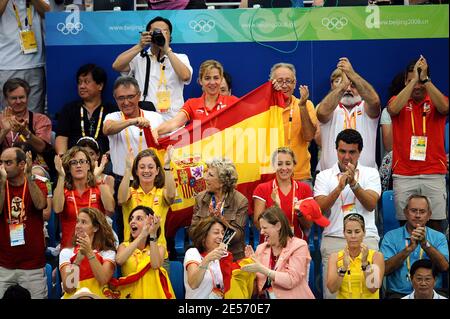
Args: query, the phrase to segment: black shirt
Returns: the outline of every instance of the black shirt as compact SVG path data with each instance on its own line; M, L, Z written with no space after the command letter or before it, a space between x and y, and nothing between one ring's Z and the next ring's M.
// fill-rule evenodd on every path
M98 121L100 114L101 106L104 107L97 140L102 154L109 150L109 142L107 137L103 133L103 123L106 115L110 113L118 111L117 107L110 103L103 103L94 110L91 119L88 118L88 111L83 106L83 101L74 101L65 105L58 115L58 120L56 128L56 136L63 136L68 137L68 149L75 145L82 136L81 125L80 108L83 107L84 119L84 128L85 136L89 136L94 137L97 130Z

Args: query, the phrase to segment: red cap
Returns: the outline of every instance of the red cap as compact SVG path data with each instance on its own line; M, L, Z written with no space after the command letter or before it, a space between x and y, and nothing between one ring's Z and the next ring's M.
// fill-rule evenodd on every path
M318 225L322 227L327 227L330 223L330 221L324 216L322 214L320 207L316 201L311 197L300 201L299 209L302 214L307 220L312 221Z

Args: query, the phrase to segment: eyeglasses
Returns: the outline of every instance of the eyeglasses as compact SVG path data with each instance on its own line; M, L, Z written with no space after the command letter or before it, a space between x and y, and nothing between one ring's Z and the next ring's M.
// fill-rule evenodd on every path
M422 215L427 213L429 211L425 209L409 208L408 210L413 214L415 214L419 213L419 215Z
M119 96L115 98L117 101L121 103L125 101L126 100L131 101L139 94L137 93L133 95L121 96Z
M278 79L277 78L276 82L281 85L285 84L287 85L291 85L295 83L295 80L293 79L280 79L282 78Z
M414 281L418 283L424 282L426 284L430 284L432 282L433 278L434 277L423 277L425 278L414 276L413 281Z
M0 165L5 164L7 166L9 166L13 164L15 160L0 160Z
M73 166L81 165L89 163L89 161L85 159L82 159L78 160L73 160L69 161L69 163L72 167Z

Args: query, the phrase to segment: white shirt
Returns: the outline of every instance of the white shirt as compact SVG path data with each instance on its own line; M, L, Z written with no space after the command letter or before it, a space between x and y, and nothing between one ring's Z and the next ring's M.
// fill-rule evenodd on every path
M330 236L344 238L343 223L344 214L342 212L341 207L348 204L355 203L355 212L361 214L365 219L366 237L373 237L379 240L378 231L375 222L375 214L374 210L370 211L366 210L356 197L348 184L346 186L331 208L331 212L329 217L330 225L324 228L323 236ZM338 186L338 176L340 172L337 162L332 168L322 171L317 175L314 187L314 197L323 195L327 196ZM364 166L358 163L357 168L359 174L357 174L357 181L364 190L371 190L375 192L379 195L381 194L381 185L379 173L376 169Z
M113 166L113 173L123 176L125 171L125 159L128 153L128 147L126 136L126 131L129 137L129 142L135 156L138 154L139 150L143 150L147 149L147 145L144 134L140 137L141 130L136 125L131 125L116 134L108 135L110 150L111 161ZM155 112L143 110L145 118L150 121L151 128L155 128L163 122L162 116ZM115 121L123 121L122 112L119 111L107 114L104 121L110 120Z
M19 30L14 9L13 8L13 0L8 1L4 12L0 17L0 42L1 46L0 55L0 70L21 70L41 67L45 65L45 61L43 37L41 30L41 26L43 22L34 5L31 5L32 19L32 29L34 32L36 38L38 51L36 53L28 54L22 54L20 45ZM19 15L23 28L25 28L25 19L27 15L26 4L26 0L14 0L19 13ZM49 4L49 0L43 0L48 4Z
M437 292L433 290L433 298L431 299L449 299L447 298L436 293ZM402 299L417 299L414 297L415 291L412 292L412 293L406 296L401 298Z
M375 118L370 118L365 111L364 107L365 103L363 100L358 106L356 106L349 112L343 107L337 106L333 113L332 117L328 122L324 124L319 121L321 136L321 143L322 143L320 160L319 162L320 170L330 169L337 161L337 155L335 141L338 134L343 130L351 126L345 127L345 119L356 118L356 129L361 135L363 139L363 148L359 160L360 163L369 167L377 168L376 160L375 156L376 152L376 140L378 129L378 121L379 117Z
M190 70L191 76L188 81L183 82L178 76L172 66L168 57L166 55L163 64L165 67L164 71L167 82L167 89L170 93L171 105L169 111L161 114L165 122L175 116L184 104L183 90L185 85L187 85L191 82L193 70L187 55L174 53L183 64ZM149 87L146 100L154 103L155 107L157 106L157 98L156 93L161 90L165 90L164 85L159 86L161 74L161 64L157 62L155 57L151 55L150 58L151 64L149 82ZM130 71L127 75L132 76L136 79L143 95L144 90L146 69L146 58L137 54L130 63ZM143 100L143 96L141 96L141 100Z
M209 263L208 267L209 269L205 271L205 274L203 279L199 286L195 289L191 288L188 283L188 277L186 268L189 264L194 263L200 264L203 259L199 252L197 248L191 248L186 251L183 266L184 264L184 275L185 295L185 299L209 299L210 294L213 288L213 283L218 284L223 288L223 277L220 268L220 264L218 260Z

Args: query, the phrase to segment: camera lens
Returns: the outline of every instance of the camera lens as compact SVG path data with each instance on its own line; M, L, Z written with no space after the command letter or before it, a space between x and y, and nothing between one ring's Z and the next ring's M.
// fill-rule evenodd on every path
M156 45L161 47L165 45L165 38L161 30L159 29L155 29L152 33L152 43L156 44Z

